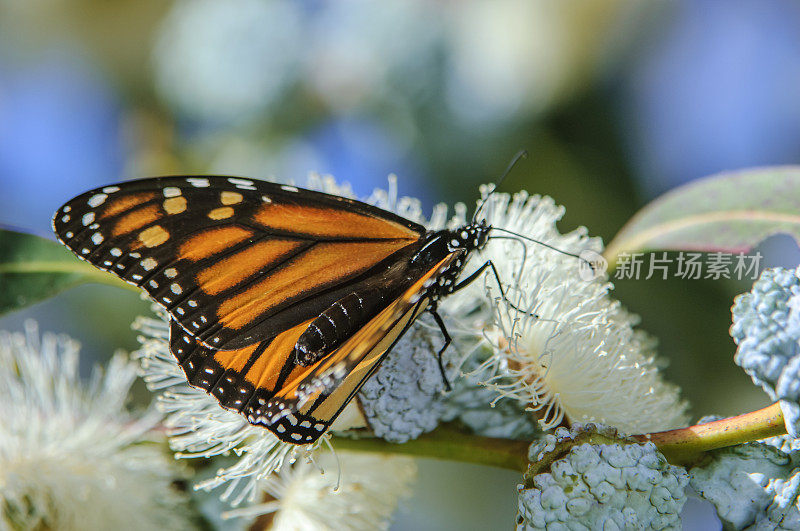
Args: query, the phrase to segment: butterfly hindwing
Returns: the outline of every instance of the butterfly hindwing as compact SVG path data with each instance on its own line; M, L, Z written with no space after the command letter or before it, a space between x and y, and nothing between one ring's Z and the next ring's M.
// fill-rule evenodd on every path
M303 427L303 422L310 423L312 427L330 426L342 410L413 322L427 307L429 300L425 294L428 286L450 267L459 256L460 252L453 252L422 274L410 287L327 357L310 367L294 371L274 396L264 404L259 404L247 415L250 422L264 425L283 439L292 442L310 442L315 439L308 439L315 431L281 431L281 427L286 428L286 419L290 427Z
M296 444L312 442L324 433L397 341L418 315L425 310L429 301L423 294L427 286L451 265L458 253L452 253L416 280L412 285L329 355L308 367L298 365L293 355L294 344L307 326L305 322L269 340L238 350L213 350L199 343L174 322L171 328L170 348L182 367L190 384L203 389L216 398L222 406L243 413L251 423L264 426L282 440Z
M273 338L239 349L231 350L217 350L207 347L195 339L173 320L170 329L170 350L176 357L187 378L188 383L204 390L216 398L224 408L242 412L250 401L272 397L296 366L293 354L293 347L298 338L308 325L308 321L284 332Z
M235 350L257 344L316 316L340 298L373 282L376 272L382 272L381 284L399 290L406 277L405 268L416 242L424 232L424 228L399 216L351 199L266 182L226 177L205 176L201 177L166 177L127 182L87 192L67 203L55 214L54 227L59 239L79 257L144 289L179 325L202 344L220 350Z

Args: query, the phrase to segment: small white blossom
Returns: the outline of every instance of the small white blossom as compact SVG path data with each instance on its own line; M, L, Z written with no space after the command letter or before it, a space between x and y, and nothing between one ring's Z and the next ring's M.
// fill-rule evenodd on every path
M142 348L133 354L141 360L143 378L149 389L158 393L158 405L167 414L164 423L168 430L169 444L179 458L208 458L233 452L239 457L235 464L220 469L214 477L196 485L197 489L209 490L226 486L220 497L235 506L246 500L253 503L259 494L259 480L280 469L287 458L294 459L298 453L309 452L314 445L297 446L281 441L266 429L251 425L241 414L222 408L217 400L203 390L189 385L183 372L169 348L169 325L162 311L154 307L161 319L139 317L133 326L141 332Z
M525 409L525 404L517 400L506 399L497 401L497 393L493 388L482 385L480 371L476 371L485 357L483 350L479 355L473 356L464 361L461 367L464 376L454 381L452 391L446 395L446 410L443 417L444 421L458 421L476 434L489 437L525 440L531 441L541 431L534 418Z
M618 441L605 430L596 431L593 425L582 426L577 423L571 431L562 427L531 446L532 468L526 476L524 485L519 485L519 511L517 522L517 530L550 529L680 529L680 512L686 500L684 489L689 480L686 470L669 464L652 443L635 444ZM605 443L591 442L581 443L575 439L585 435L596 436ZM555 458L554 462L542 467L550 458ZM563 445L569 445L566 453ZM558 445L559 451L552 455Z
M152 431L158 426L159 416L152 412L136 418L125 407L130 387L136 376L136 365L119 356L114 357L104 371L96 367L86 385L79 378L78 343L66 337L46 334L40 337L35 323L27 323L25 334L0 332L0 489L0 528L79 530L124 529L188 529L186 499L171 486L177 475L173 463L151 439Z
M269 430L249 424L242 415L222 408L215 399L204 391L190 386L168 347L169 327L163 319L139 318L134 326L142 332L143 347L136 354L141 360L144 379L150 389L157 392L159 405L165 412L170 444L178 457L185 458L223 456L233 452L238 458L233 465L221 468L213 477L197 484L194 488L208 491L225 486L220 498L236 507L247 501L246 506L226 513L223 517L252 516L274 513L272 529L385 529L399 498L408 495L408 486L415 473L414 462L408 459L341 454L342 486L335 492L338 465L329 453L313 453L318 444L297 446L280 441ZM348 407L332 428L352 423L352 408ZM275 498L272 502L258 503L264 496ZM321 476L320 468L328 472Z
M412 458L340 452L335 456L327 452L319 454L313 461L299 461L270 476L261 484L267 499L264 503L228 512L224 517L249 517L268 514L272 516L270 529L274 531L291 531L304 529L368 531L387 528L400 499L410 496L410 485L416 476L416 467Z
M665 430L685 425L687 403L681 400L678 388L663 381L655 353L655 341L634 327L639 320L608 295L612 287L604 273L589 282L578 273L582 263L578 258L560 253L539 244L518 239L492 239L506 234L497 230L492 232L486 248L474 259L476 263L492 260L504 285L508 299L501 298L494 275L485 275L485 286L494 292L494 326L485 332L496 353L485 366L491 377L489 381L501 395L523 401L536 411L544 428L551 428L566 419L571 422L594 421L613 426L628 434ZM555 225L565 212L548 197L492 193L481 212L490 226L519 234L568 253L579 254L588 250L597 253L603 251L599 239L587 237L583 228L561 235ZM479 297L476 286L466 289L460 297Z

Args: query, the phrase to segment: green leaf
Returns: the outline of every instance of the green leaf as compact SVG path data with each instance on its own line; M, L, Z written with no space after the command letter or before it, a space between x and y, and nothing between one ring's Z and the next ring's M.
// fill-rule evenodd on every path
M607 247L604 257L613 265L621 253L630 253L654 250L683 250L737 253L749 251L766 238L777 233L786 233L800 243L800 166L758 168L720 174L695 181L671 191L645 206L628 222Z
M87 282L98 282L123 287L130 287L115 277L79 260L64 247L56 242L37 236L10 230L0 229L0 314L18 309L54 295L70 287Z

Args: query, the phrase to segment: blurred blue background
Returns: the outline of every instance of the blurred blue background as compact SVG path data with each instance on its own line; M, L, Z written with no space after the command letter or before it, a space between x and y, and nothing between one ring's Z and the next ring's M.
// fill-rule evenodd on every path
M504 190L549 194L568 208L562 230L584 225L607 241L645 202L678 185L715 172L757 165L800 163L800 5L792 1L704 0L643 3L603 0L553 2L514 0L445 2L401 1L180 0L0 2L0 223L48 235L51 214L62 202L89 188L119 180L161 174L215 172L304 182L308 171L331 173L365 196L396 172L401 193L420 198L428 210L439 201L474 203L478 185L496 179L516 151L527 148L531 156L504 182ZM669 378L682 386L696 413L733 414L765 404L765 398L731 362L734 346L727 334L732 296L749 286L736 282L666 281L617 281L617 296L643 319L643 327L660 338ZM135 349L130 319L148 310L145 302L110 288L84 287L0 320L0 327L15 329L25 317L37 317L45 329L68 332L83 341L88 355L102 361L116 348ZM509 511L516 477L495 473L496 497L480 489L453 495L458 476L447 466L431 465L437 474L422 473L429 494L402 511L396 529L490 524ZM791 239L778 237L764 244L768 265L797 265L798 251ZM456 509L464 512L454 521L436 520ZM447 510L423 502L440 495Z

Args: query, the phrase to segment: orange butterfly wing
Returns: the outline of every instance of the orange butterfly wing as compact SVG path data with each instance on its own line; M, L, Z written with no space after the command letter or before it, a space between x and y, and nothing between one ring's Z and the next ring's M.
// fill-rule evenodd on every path
M185 372L189 383L212 394L224 407L243 413L251 423L265 426L283 440L294 443L314 442L328 427L428 303L427 289L461 255L461 251L450 252L429 267L416 260L426 229L408 220L358 201L277 184L236 178L206 176L202 177L170 177L132 181L87 192L65 204L54 217L54 228L60 240L79 257L142 288L171 315L170 348ZM377 290L388 299L382 309L315 363L301 367L293 353L296 342L314 319L343 296Z
M296 444L313 442L324 433L411 324L427 308L428 300L423 294L430 282L449 268L460 253L453 252L429 270L402 294L333 352L312 366L303 367L296 364L292 352L295 342L308 323L303 323L284 332L271 340L239 350L215 351L196 342L177 325L172 326L171 348L185 372L189 383L205 390L217 398L224 407L243 413L251 423L264 426L282 440Z
M414 246L426 229L396 215L358 201L273 183L236 178L208 176L200 177L169 177L132 181L87 192L66 203L54 216L54 229L60 240L82 259L144 289L186 331L204 345L220 350L234 350L260 343L317 316L338 299L373 282L377 274L387 289L402 289L405 279L404 265L409 261ZM388 266L394 266L391 276L384 273Z

